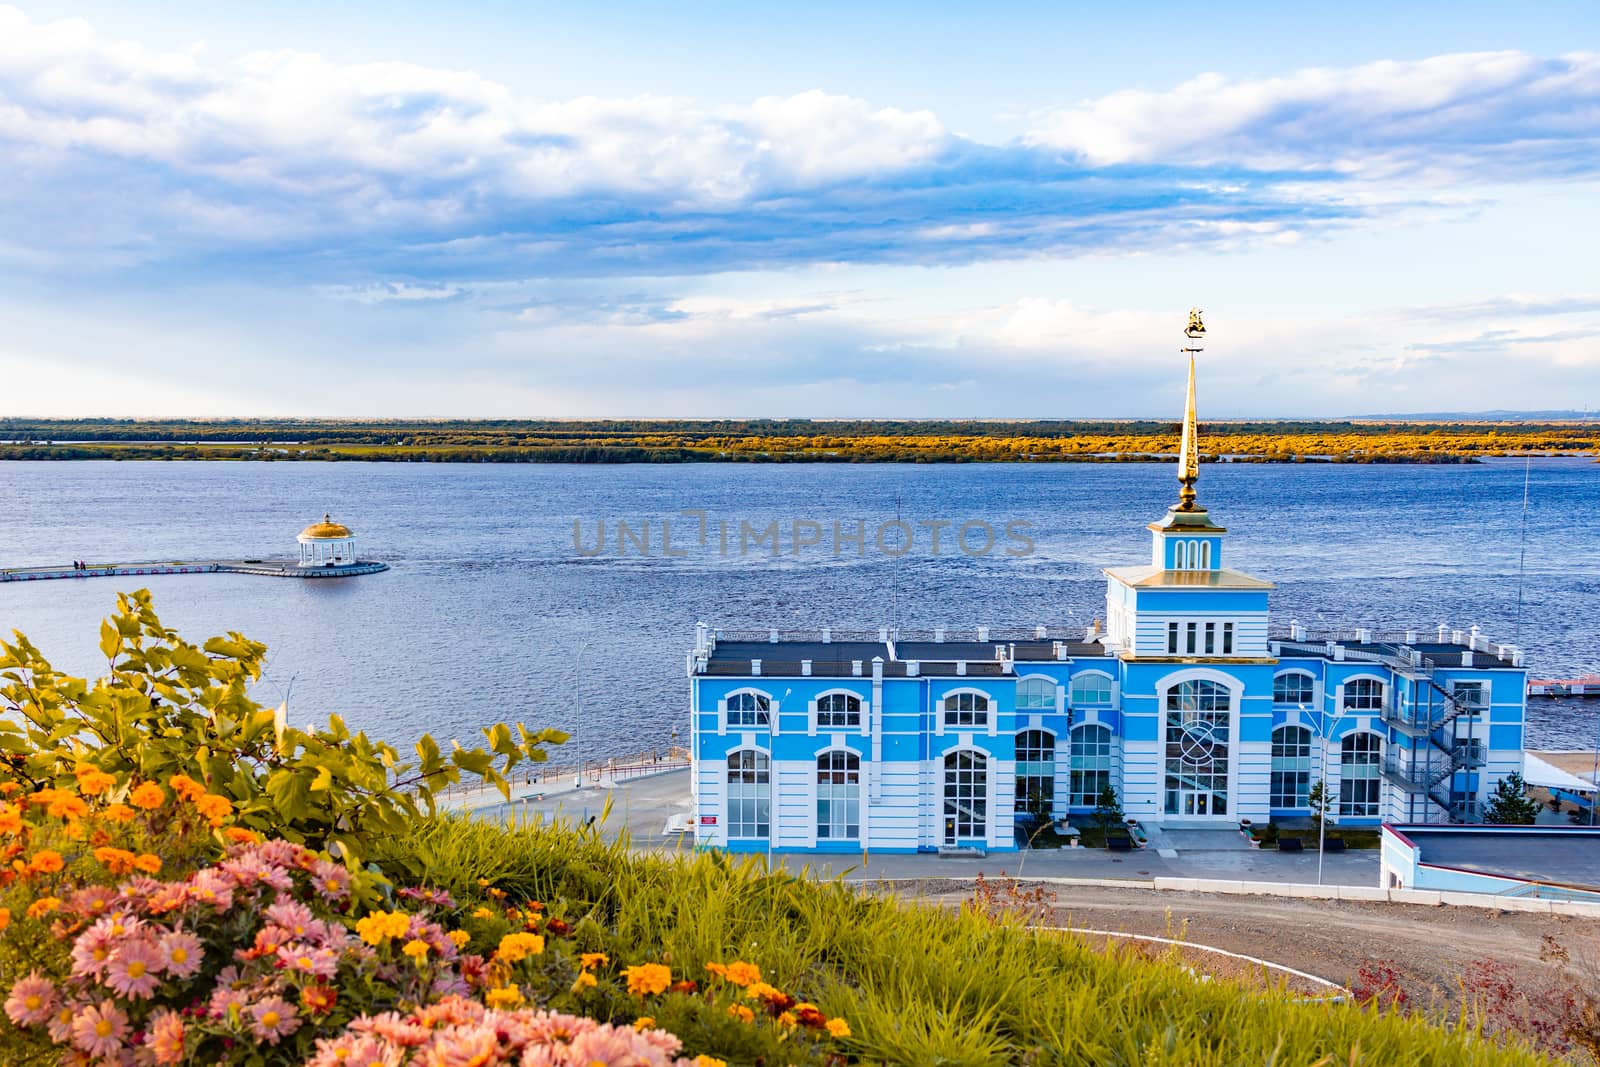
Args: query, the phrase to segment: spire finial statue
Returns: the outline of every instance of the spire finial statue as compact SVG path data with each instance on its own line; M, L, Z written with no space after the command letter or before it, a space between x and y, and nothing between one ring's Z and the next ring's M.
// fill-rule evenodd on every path
M1195 372L1194 355L1202 350L1201 343L1206 333L1199 308L1191 308L1185 335L1188 342L1182 350L1189 355L1189 372L1185 413L1179 456L1180 501L1177 511L1192 512L1197 510L1195 484L1198 478L1199 451L1198 447L1195 390Z

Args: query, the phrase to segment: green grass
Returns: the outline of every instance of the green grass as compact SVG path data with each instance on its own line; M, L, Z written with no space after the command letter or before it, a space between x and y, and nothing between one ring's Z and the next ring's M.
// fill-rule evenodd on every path
M760 964L767 979L851 1021L850 1049L865 1062L907 1064L1055 1064L1164 1066L1405 1064L1427 1067L1549 1063L1523 1048L1499 1046L1472 1033L1348 1005L1299 1003L1284 993L1255 993L1221 982L1201 983L1174 960L1113 959L1072 940L993 921L973 911L957 913L876 897L848 885L768 872L760 858L736 858L713 852L649 857L586 833L529 826L508 828L451 816L423 824L411 837L383 842L375 858L398 877L448 888L464 901L475 897L480 876L511 892L547 902L565 901L568 919L609 929L635 962L668 961L677 975L702 976L705 961L741 958ZM711 1049L742 1063L739 1047L717 1048Z

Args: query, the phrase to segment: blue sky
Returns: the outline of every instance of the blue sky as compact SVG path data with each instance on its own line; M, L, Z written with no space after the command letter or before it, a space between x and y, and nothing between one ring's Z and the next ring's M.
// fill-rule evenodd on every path
M1213 334L1202 373L1201 408L1220 416L1593 407L1600 401L1600 11L1590 4L1409 6L1147 5L1132 14L1082 5L638 5L204 4L178 1L144 11L101 3L0 7L0 338L0 413L49 415L744 416L1162 416L1182 402L1176 339L1190 304L1204 306Z

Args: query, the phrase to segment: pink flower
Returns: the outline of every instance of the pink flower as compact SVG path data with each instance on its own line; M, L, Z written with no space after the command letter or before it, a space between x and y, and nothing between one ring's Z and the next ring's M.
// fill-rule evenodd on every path
M103 974L119 935L112 932L118 922L110 916L97 921L78 937L71 952L73 977L98 977Z
M280 947L276 956L286 969L325 979L333 978L337 970L339 959L337 950L330 948L314 948L302 941Z
M116 1056L122 1048L128 1029L128 1019L110 999L102 1001L98 1006L87 1006L77 1014L71 1025L71 1039L74 1047L93 1056L110 1059Z
M283 928L294 938L305 938L310 927L316 920L310 909L303 904L292 900L280 900L267 907L263 913L267 922Z
M91 886L74 891L68 899L67 909L81 917L92 920L99 918L108 912L117 899L114 890L106 886Z
M499 1049L498 1035L492 1027L479 1025L474 1027L455 1027L437 1035L417 1062L423 1067L478 1067L496 1062L499 1058L496 1054Z
M405 1053L367 1035L345 1034L336 1039L322 1039L317 1042L315 1054L305 1067L400 1067Z
M280 997L271 997L250 1007L249 1012L252 1021L251 1030L255 1037L275 1046L281 1038L293 1034L302 1024L292 1005Z
M187 890L188 897L196 902L206 904L221 912L230 911L233 905L233 883L226 875L214 868L208 868L195 873Z
M145 1046L158 1067L172 1067L181 1063L184 1053L185 1029L181 1016L169 1010L163 1009L151 1017L145 1040Z
M427 1028L395 1012L389 1012L374 1016L368 1016L355 1020L350 1024L351 1029L359 1033L369 1033L378 1038L406 1048L417 1047L427 1042L431 1033Z
M106 969L105 983L123 998L146 999L161 985L159 976L165 964L162 954L154 941L144 937L138 937L126 941L113 951Z
M330 902L341 903L349 897L350 885L350 876L348 870L341 865L330 861L319 859L311 864L312 884L314 889Z
M204 954L202 942L193 934L183 930L176 930L162 937L159 946L166 972L177 978L188 978L197 972L201 966Z
M455 1026L475 1024L482 1021L486 1010L483 1005L464 996L457 995L444 997L436 1003L419 1008L414 1015L420 1025L433 1029Z
M54 984L35 971L14 985L5 1003L6 1014L18 1027L33 1026L48 1022L56 1012L59 999Z

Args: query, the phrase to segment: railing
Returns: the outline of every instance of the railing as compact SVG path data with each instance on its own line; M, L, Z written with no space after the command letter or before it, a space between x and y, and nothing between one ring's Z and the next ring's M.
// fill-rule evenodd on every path
M686 769L690 766L690 752L685 748L675 745L662 749L654 749L626 756L561 764L550 762L519 765L508 778L512 791L566 785L580 779L585 785L593 785L602 781L622 781L670 771ZM445 800L486 796L499 790L481 780L448 787L439 794Z

